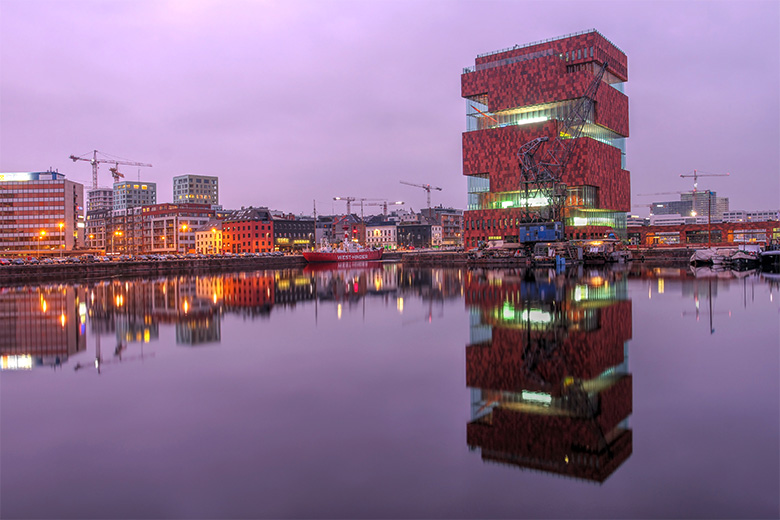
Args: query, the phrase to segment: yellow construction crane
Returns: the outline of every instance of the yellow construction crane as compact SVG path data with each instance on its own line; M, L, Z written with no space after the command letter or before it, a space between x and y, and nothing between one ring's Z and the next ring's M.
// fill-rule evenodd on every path
M131 166L146 167L152 167L152 164L129 161L116 157L112 157L107 154L94 150L91 152L92 158L88 157L89 153L79 156L71 155L69 158L75 162L80 161L90 162L92 166L92 189L98 189L98 165L102 163L115 164L110 170L115 183L121 178L125 176L118 171L119 164ZM98 158L99 152L104 157Z

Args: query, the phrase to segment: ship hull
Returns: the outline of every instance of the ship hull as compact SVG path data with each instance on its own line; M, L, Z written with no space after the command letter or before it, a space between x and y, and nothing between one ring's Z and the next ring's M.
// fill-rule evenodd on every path
M304 258L309 262L344 262L365 261L380 260L384 251L380 250L362 251L341 251L327 252L309 251L303 252Z

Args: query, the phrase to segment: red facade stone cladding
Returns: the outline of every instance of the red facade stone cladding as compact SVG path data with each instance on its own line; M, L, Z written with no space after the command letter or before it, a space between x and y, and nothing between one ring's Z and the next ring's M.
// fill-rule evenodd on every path
M593 73L585 69L585 65L597 67L606 59L609 63L607 71L619 80L627 81L627 57L598 32L593 32L508 50L475 59L476 67L489 66L483 69L461 75L462 97L480 97L491 112L580 98L594 78ZM489 175L491 192L517 191L520 187L520 171L517 154L521 146L533 139L543 136L556 137L558 130L558 121L549 121L542 123L471 131L463 133L463 175ZM579 139L561 180L568 186L593 186L598 188L598 209L617 211L630 211L630 172L621 169L621 150L585 136ZM595 99L595 122L624 137L629 136L628 97L608 85L601 85ZM510 209L467 210L463 220L491 221L488 231L467 226L463 233L467 243L473 243L472 239L507 234L498 232L498 228L516 232L515 226L504 225L521 217L522 210ZM553 54L489 68L491 62L551 49ZM587 50L580 60L576 59L576 49ZM570 52L568 62L559 56ZM590 47L594 47L594 56L590 56Z
M594 47L594 59L602 62L607 58L610 63L610 71L624 81L628 81L628 64L626 55L598 32L590 32L588 33L524 46L489 55L476 58L475 65L485 64L505 58L520 56L543 50L552 49L558 54L562 54L580 49ZM591 60L590 55L579 60L570 57L569 63L573 64L584 63Z
M486 174L490 175L490 184L492 192L517 191L520 186L520 170L517 152L522 145L535 138L553 134L556 129L554 120L541 124L516 126L467 132L463 134L463 171L465 175ZM595 186L599 188L599 207L620 211L630 211L630 172L620 167L620 151L616 148L589 138L579 138L562 179L569 186ZM505 218L521 211L508 209L491 218ZM475 216L472 210L468 218L484 218Z
M462 97L487 94L487 98L489 111L494 112L522 106L528 106L580 98L592 82L594 77L590 72L584 71L566 72L567 63L556 56L549 56L462 75ZM596 95L595 122L625 137L628 137L628 97L607 85L602 85ZM470 77L484 75L484 80ZM474 81L476 85L470 85Z

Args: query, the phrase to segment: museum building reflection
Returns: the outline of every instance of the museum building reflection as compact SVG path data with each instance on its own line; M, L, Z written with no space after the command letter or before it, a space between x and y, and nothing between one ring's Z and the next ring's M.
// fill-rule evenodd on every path
M466 427L469 449L480 450L483 460L603 483L632 453L632 432L627 423L632 410L632 378L628 368L628 343L632 335L632 309L624 273L604 271L584 273L575 278L545 270L517 271L468 272L465 281L465 301L470 313L470 342L466 349L466 382L471 391L471 420Z

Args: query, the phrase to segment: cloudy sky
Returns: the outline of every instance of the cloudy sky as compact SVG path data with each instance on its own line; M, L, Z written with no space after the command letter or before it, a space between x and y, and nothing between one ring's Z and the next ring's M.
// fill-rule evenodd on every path
M258 204L285 211L310 213L315 199L320 213L345 211L334 195L404 200L416 210L425 206L425 191L398 182L432 183L444 189L433 194L433 203L464 207L466 183L462 175L461 136L466 124L465 103L460 97L460 73L478 54L595 27L629 55L630 134L627 163L632 179L632 202L640 214L654 198L638 194L688 190L693 181L679 176L694 171L731 174L727 177L703 177L698 186L731 198L731 209L780 209L780 3L776 1L701 2L361 1L78 1L0 0L0 171L39 171L52 167L89 186L92 172L87 162L74 163L67 158L96 150L154 166L140 171L142 180L158 182L158 202L171 201L173 176L189 173L220 176L221 203L227 208ZM110 185L107 167L101 169L101 185ZM137 178L138 169L125 167L128 178Z

